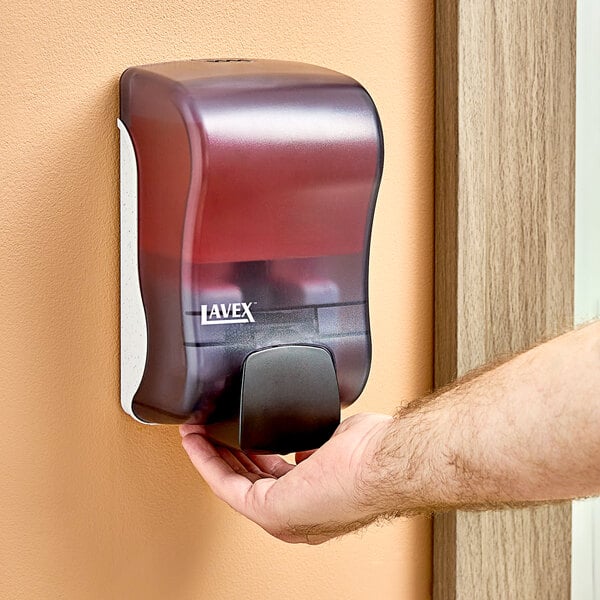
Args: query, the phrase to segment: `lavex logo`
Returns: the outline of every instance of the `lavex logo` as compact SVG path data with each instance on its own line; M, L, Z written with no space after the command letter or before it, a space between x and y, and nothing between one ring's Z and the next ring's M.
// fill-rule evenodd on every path
M253 323L256 321L251 312L251 306L255 302L243 303L216 304L208 305L201 305L201 325L217 325L230 324Z

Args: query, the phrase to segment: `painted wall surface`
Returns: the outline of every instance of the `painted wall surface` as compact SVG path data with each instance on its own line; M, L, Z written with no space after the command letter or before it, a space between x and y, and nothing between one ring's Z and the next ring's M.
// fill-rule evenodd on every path
M176 429L139 426L119 409L118 286L118 139L116 125L118 76L127 66L172 59L237 56L290 59L316 63L353 75L370 90L380 110L386 139L386 165L373 235L371 282L374 361L368 388L353 410L393 411L398 404L424 393L431 383L432 277L433 1L413 0L379 2L307 0L302 2L187 0L172 3L150 0L7 0L0 5L0 377L0 599L209 599L414 599L428 597L430 582L430 529L427 519L403 520L318 547L288 546L275 540L213 498L184 456Z

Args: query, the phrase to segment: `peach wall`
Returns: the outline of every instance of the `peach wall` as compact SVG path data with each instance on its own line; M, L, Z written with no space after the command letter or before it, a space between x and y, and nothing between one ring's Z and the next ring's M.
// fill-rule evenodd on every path
M370 383L355 409L392 411L397 404L425 392L431 382L433 1L414 0L367 2L360 0L249 1L187 0L170 3L150 0L9 0L0 6L0 83L0 476L0 599L195 599L418 599L428 597L430 580L430 528L426 519L404 520L319 547L287 546L272 539L214 499L184 457L175 428L144 428L121 414L118 402L118 215L117 80L128 65L192 57L249 56L308 61L354 75L370 90L381 112L386 140L385 172L374 230L371 277L374 360Z

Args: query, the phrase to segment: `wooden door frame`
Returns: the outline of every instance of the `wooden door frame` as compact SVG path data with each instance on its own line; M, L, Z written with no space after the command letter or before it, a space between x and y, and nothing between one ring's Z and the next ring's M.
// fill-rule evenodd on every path
M434 373L436 387L443 385L472 369L506 354L518 352L573 325L573 294L575 167L575 45L576 0L491 0L436 0L435 286ZM434 600L533 599L570 598L571 554L571 505L567 503L530 509L445 514L434 517Z

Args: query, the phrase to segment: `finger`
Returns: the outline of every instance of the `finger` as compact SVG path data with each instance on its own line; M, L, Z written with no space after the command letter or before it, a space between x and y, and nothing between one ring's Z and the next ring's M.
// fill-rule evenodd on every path
M190 434L183 439L182 444L194 466L215 494L237 511L248 517L248 505L246 499L253 484L248 478L235 472L213 445L200 435Z
M216 446L215 448L223 460L231 467L233 471L247 478L252 482L254 482L263 477L268 476L263 474L254 464L250 470L239 457L236 452L228 448ZM251 460L247 462L251 464Z
M273 477L273 475L265 472L252 460L250 456L246 455L243 451L239 450L231 450L232 453L241 464L246 468L248 472L256 474L262 477Z
M241 474L248 471L232 453L228 448L220 446L214 446L216 451L221 457L231 468L234 471Z
M193 434L205 434L205 428L203 425L193 424L182 424L179 426L179 430L181 437L185 437L186 435Z
M248 457L265 473L277 478L281 477L294 468L296 466L289 463L279 456L277 455L269 455L248 453Z
M296 452L295 457L296 464L298 464L303 461L310 457L316 450L311 450L307 451Z

